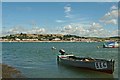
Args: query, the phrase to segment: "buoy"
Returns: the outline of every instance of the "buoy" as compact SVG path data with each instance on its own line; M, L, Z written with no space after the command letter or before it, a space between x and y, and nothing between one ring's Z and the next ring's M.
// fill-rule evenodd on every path
M56 49L53 45L52 49L55 50Z
M97 48L100 48L98 45Z

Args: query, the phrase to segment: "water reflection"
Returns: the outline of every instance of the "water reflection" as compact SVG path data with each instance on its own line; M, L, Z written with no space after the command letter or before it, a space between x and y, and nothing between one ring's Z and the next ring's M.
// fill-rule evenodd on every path
M75 75L77 75L74 77L79 78L77 77L82 78L111 78L113 80L114 79L113 74L110 74L102 72L90 70L81 68L74 67L66 65L59 63L58 64L58 70L63 73L65 73L69 75L69 74L72 75L70 74Z

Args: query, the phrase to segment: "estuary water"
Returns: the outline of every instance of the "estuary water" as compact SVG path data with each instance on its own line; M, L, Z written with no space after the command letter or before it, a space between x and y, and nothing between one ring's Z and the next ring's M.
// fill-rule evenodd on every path
M3 42L2 45L2 63L7 64L16 68L20 71L22 72L22 74L28 78L118 78L118 49L116 48L102 48L103 43L101 42L93 42L89 43L85 42ZM115 70L113 74L109 74L101 72L94 71L77 68L65 66L66 65L61 65L57 64L56 56L58 55L60 49L64 49L67 53L69 53L73 54L77 56L83 56L97 58L104 58L109 60L110 59L114 59L115 61ZM54 46L56 49L54 50L50 49ZM97 47L98 45L99 47L99 48Z

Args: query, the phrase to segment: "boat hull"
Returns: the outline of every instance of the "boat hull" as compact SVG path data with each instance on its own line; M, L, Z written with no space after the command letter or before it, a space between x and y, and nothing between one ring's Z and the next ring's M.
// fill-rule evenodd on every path
M103 44L103 48L119 48L119 44L116 42L113 42L109 43Z
M115 46L103 45L103 48L119 48L119 46Z
M95 61L82 61L74 59L65 58L57 57L59 58L58 62L63 64L75 67L81 68L88 69L96 71L104 72L112 74L114 70L114 62L113 61L99 60L96 59Z

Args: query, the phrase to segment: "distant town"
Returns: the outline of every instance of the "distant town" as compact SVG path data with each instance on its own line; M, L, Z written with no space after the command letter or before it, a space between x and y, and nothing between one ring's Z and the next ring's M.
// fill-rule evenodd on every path
M45 41L48 42L46 41L53 42L67 42L65 41L74 42L105 42L114 41L119 42L120 37L109 37L105 38L91 37L82 37L74 35L70 35L56 34L27 34L21 33L19 34L13 34L1 37L0 38L1 43L2 42L7 42L9 41L13 42L11 41L16 42L41 42Z

